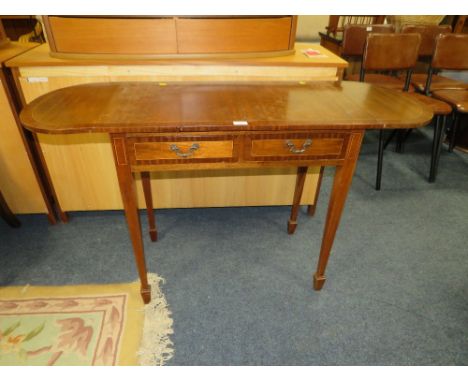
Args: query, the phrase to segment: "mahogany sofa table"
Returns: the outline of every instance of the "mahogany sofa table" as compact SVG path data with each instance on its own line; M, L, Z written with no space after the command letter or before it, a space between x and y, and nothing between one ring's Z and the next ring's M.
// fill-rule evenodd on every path
M133 172L209 169L270 166L279 167L332 166L336 168L317 268L313 283L315 290L320 290L325 282L325 270L356 165L365 129L417 128L426 125L432 119L432 112L423 105L398 92L358 82L293 84L289 83L235 84L228 83L206 84L160 84L152 82L122 82L118 83L87 84L65 88L40 96L24 108L20 117L24 127L38 133L61 134L105 132L110 134L115 162L125 213L141 283L141 295L147 304L151 298L147 276L142 235L137 205Z

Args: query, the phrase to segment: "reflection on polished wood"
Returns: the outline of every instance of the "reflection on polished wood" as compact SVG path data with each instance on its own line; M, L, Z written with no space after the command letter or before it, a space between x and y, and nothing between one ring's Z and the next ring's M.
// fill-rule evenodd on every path
M327 130L324 137L331 134L344 135L346 130L365 129L399 128L403 122L406 128L421 126L421 120L428 123L432 114L409 96L366 84L352 82L336 83L313 83L302 85L282 83L237 84L182 84L176 83L161 87L157 83L139 82L89 84L70 87L49 93L33 101L21 113L22 122L34 132L48 134L92 133L181 133L216 132L216 137L237 135L245 132L290 133L294 131Z
M145 82L135 83L130 82L81 85L59 90L33 100L21 113L21 120L27 129L45 134L110 133L120 188L141 282L142 295L146 303L149 299L149 289L146 277L146 269L132 173L168 170L180 171L185 170L269 167L299 167L302 175L308 166L335 166L336 170L317 269L314 278L314 289L321 289L325 280L325 270L355 168L365 129L415 128L426 125L432 118L432 112L422 104L395 91L361 83L329 83L300 85L271 83L251 85L233 84L170 84L164 87ZM303 179L299 177L296 195L298 199ZM231 142L217 147L212 147L213 142Z

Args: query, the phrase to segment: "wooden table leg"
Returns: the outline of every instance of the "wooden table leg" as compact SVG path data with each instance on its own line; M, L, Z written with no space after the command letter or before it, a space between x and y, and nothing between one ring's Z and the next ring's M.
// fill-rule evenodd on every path
M316 191L313 204L308 206L307 213L310 216L314 216L315 214L316 208L321 187L324 169L324 165L320 167L319 177L317 183Z
M12 227L16 228L20 226L21 224L20 222L12 212L7 204L0 190L0 217L1 217Z
M363 136L363 131L352 135L349 145L347 154L343 165L337 166L332 188L322 242L319 259L316 272L313 278L313 286L315 290L321 290L325 282L325 271L335 236L351 183L359 154Z
M308 167L299 167L297 172L296 183L291 211L290 219L288 221L288 234L293 234L297 226L297 216L299 211L301 198L302 196L304 184L307 173Z
M126 218L132 243L135 258L141 284L141 295L145 303L149 303L151 299L151 290L147 278L147 273L142 236L136 196L135 183L131 169L126 156L124 144L125 138L117 136L111 136L112 142L116 169Z
M149 233L150 237L153 242L157 241L158 235L156 226L155 217L153 206L151 186L151 180L149 172L142 172L141 175L143 189L146 206L148 219L149 229Z

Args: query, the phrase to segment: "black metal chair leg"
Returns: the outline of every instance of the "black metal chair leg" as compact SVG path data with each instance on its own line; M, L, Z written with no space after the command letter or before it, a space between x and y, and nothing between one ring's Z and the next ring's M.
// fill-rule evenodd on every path
M383 140L384 136L383 134L383 130L379 130L379 142L378 155L377 172L375 189L380 191L381 187L382 167L383 161L383 157L384 147Z
M388 145L397 133L399 131L396 129L394 129L385 141L383 148L384 151L386 149Z
M441 116L437 114L435 121L434 128L434 132L432 145L431 156L430 168L429 177L429 182L432 183L435 181L436 174L435 167L437 153L440 139L440 128L441 128L440 124Z
M404 151L404 146L408 138L415 129L405 129L404 134L402 134L401 146L400 151L402 154Z
M453 153L453 149L455 145L455 140L457 129L460 119L459 113L456 113L455 116L452 126L451 130L451 134L450 138L448 151Z
M438 142L436 152L435 158L434 159L433 182L435 182L437 175L440 157L446 128L446 123L447 117L444 115L442 118L441 124L439 130Z
M400 153L402 153L403 143L403 137L405 130L398 130L396 144L395 148L395 152Z

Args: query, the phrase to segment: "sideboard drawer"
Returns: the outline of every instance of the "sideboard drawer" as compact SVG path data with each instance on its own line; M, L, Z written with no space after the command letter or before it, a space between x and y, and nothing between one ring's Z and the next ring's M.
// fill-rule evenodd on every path
M127 139L127 151L129 155L131 163L137 164L154 163L171 163L202 162L200 163L226 161L231 162L237 158L236 142L236 138L231 136L196 136L190 135L188 136L169 137L165 136L154 136L134 138Z
M349 138L349 134L335 133L315 133L311 134L305 133L295 133L291 134L263 134L253 135L247 138L245 159L257 161L270 160L323 159L339 159L344 158L345 152Z

